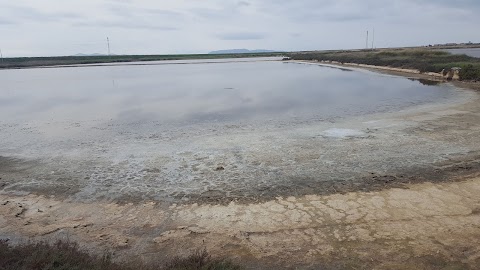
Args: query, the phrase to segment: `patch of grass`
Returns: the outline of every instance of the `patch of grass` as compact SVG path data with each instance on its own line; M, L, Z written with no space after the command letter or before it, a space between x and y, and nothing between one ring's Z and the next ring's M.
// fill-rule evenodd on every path
M449 69L453 67L458 67L462 68L460 74L461 80L480 80L480 59L464 55L455 55L444 51L428 49L382 49L384 50L369 51L365 50L361 51L342 51L320 52L291 53L288 55L291 59L300 60L335 61L342 63L353 63L380 66L388 66L397 68L416 69L422 72L439 72L445 69Z
M121 269L119 266L112 262L109 254L99 257L95 257L84 251L80 250L77 244L68 242L60 241L50 244L46 242L28 243L15 246L11 246L6 240L0 240L0 269L10 270L31 269L47 269L51 270L76 269L108 270Z
M175 258L168 262L158 261L147 264L140 262L128 262L117 263L112 261L112 257L110 253L106 253L101 256L95 256L79 248L78 244L66 241L58 241L52 244L47 242L34 242L17 245L10 245L6 240L0 240L0 269L5 270L237 270L242 268L228 261L214 259L204 250L195 252L189 256Z
M167 269L172 270L188 270L192 269L211 270L238 270L242 268L228 261L221 261L213 260L206 250L201 250L203 251L198 251L191 255L183 258L179 257L174 259L169 263L167 265Z

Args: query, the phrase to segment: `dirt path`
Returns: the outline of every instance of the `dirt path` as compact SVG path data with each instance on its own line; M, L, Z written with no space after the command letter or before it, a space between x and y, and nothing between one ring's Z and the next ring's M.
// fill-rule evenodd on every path
M170 255L177 252L188 252L205 246L214 255L231 257L254 268L259 265L266 266L314 266L325 265L332 268L368 268L374 265L379 269L441 269L446 266L464 269L469 266L473 269L480 261L480 177L465 181L455 183L410 185L408 189L391 189L378 192L280 198L265 203L244 205L233 203L226 205L174 205L167 207L152 202L139 205L131 204L122 205L99 203L88 204L63 202L50 198L32 195L25 197L0 196L0 230L3 234L18 235L39 239L66 236L96 248L107 248L117 250L117 254L140 254L146 260L154 254Z

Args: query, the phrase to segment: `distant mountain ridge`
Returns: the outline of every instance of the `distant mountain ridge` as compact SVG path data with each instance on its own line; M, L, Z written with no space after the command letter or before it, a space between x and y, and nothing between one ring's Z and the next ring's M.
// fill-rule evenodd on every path
M209 54L239 54L258 53L271 53L276 52L278 51L271 50L257 49L257 50L239 49L231 49L229 50L219 50L210 52Z
M107 56L107 54L95 53L89 54L79 53L72 56ZM113 55L115 54L110 54Z

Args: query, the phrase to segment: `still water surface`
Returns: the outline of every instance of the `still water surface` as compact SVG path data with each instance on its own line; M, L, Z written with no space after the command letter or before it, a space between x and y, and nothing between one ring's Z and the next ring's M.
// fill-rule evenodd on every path
M347 71L333 68L276 61L247 61L249 62L169 65L131 65L9 70L0 71L0 121L6 123L62 121L89 121L132 122L153 121L181 125L197 123L229 121L261 121L268 119L334 118L394 110L445 98L453 91L448 87L430 86L406 79L367 72Z
M454 49L446 50L449 52L453 54L464 54L473 57L480 58L480 48L466 48L464 49Z

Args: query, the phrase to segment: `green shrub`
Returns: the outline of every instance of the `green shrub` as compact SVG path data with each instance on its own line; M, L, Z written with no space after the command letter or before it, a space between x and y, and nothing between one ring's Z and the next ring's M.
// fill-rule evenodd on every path
M242 268L228 261L212 259L206 250L198 251L186 257L181 257L175 258L167 263L161 260L151 262L147 264L140 262L128 262L116 263L111 260L111 253L106 253L101 256L95 256L79 248L78 244L67 241L58 241L52 244L47 242L33 242L16 245L10 245L8 241L0 240L0 269L3 270L159 270L163 269L168 270L237 270Z
M167 265L167 269L172 270L188 270L192 269L205 270L238 270L242 268L228 261L217 261L213 260L206 250L200 250L189 256L184 258L180 257L174 259L169 263Z
M462 80L480 80L480 65L477 65L475 66L471 64L469 64L464 66L463 65L461 72L460 71L460 76Z
M109 270L122 269L117 265L111 261L109 254L99 257L95 257L79 249L78 245L74 243L62 241L58 241L53 244L45 242L29 243L16 246L11 246L6 240L0 240L0 269L5 270L19 270L23 269L28 270L32 269L45 270L81 270L85 269L98 270Z

